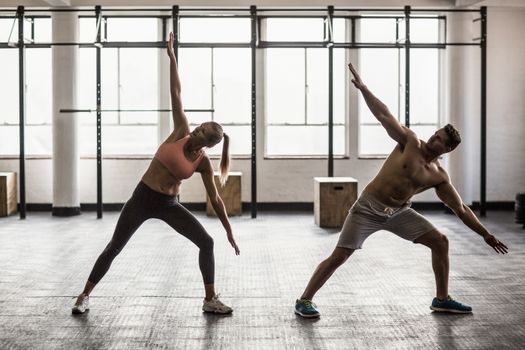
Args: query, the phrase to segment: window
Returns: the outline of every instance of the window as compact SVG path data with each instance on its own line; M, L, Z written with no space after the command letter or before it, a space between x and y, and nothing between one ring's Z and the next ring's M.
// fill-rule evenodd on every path
M439 54L438 49L430 48L411 48L410 56L410 126L418 135L422 139L426 139L437 129L439 121L439 107L438 102L439 82L438 78L439 66ZM390 48L373 48L359 50L359 71L368 88L382 101L387 105L393 115L403 124L405 123L405 53L404 49ZM395 146L395 142L388 135L385 130L369 110L361 94L359 94L358 108L359 122L359 154L365 156L382 156L388 154ZM360 42L386 42L405 41L399 36L404 36L404 21L397 22L398 30L398 36L396 40L396 19L365 19L360 19ZM411 36L411 43L437 43L439 39L439 19L411 19Z
M179 48L179 71L183 90L182 94L183 104L192 129L203 122L212 120L221 124L226 132L231 136L230 154L245 155L250 154L251 148L251 50L247 48ZM220 154L222 147L222 143L208 150L208 154Z
M180 31L179 40L183 43L249 43L251 38L251 23L250 18L212 18L181 18L179 23Z
M266 18L266 31L265 40L279 42L279 41L298 42L321 42L326 39L325 23L324 18Z
M18 62L18 50L14 49L0 49L0 75L3 79L0 79L0 96L2 96L2 112L0 115L0 149L2 155L14 155L19 153L19 134L18 130L19 114L19 93ZM8 35L5 35L5 41L7 42Z
M289 47L285 48L270 48L265 51L265 80L266 156L326 156L328 151L329 75L328 48ZM266 38L274 42L295 41L291 45L309 41L314 42L324 41L326 31L324 18L295 19L291 18L267 18L266 23ZM334 49L333 69L334 85L334 155L342 155L346 153L345 101L344 95L345 59L345 51L341 49ZM334 38L344 38L344 21L334 21Z
M26 48L25 53L26 66L25 97L25 110L26 122L25 126L26 142L25 150L28 155L50 155L52 148L51 122L52 118L52 75L51 48ZM0 148L3 155L15 155L19 153L19 90L18 49L0 49L0 93L2 97L2 116L0 116ZM31 25L34 25L34 39L39 42L50 41L51 23L48 18L26 19L25 28L28 34L27 39L31 37ZM5 43L17 41L18 30L17 21L12 18L0 19L0 41Z
M250 37L250 19L241 18L237 19L219 18L181 18L180 25L180 42L196 44L201 47L180 47L178 51L179 67L179 72L181 79L183 105L190 124L191 129L204 122L212 120L222 125L226 133L231 137L230 148L230 153L234 155L247 155L251 153L251 51L249 47ZM247 47L212 47L206 43L245 43ZM222 150L222 142L216 146L208 150L208 154L219 155Z
M141 48L121 47L119 48L103 48L101 52L101 109L106 110L102 114L102 149L104 155L152 155L158 145L158 121L159 97L158 55L165 51L157 48ZM157 19L116 19L108 18L107 38L112 40L123 41L157 41ZM78 82L78 108L96 110L96 50L92 48L80 48L79 59ZM80 154L92 156L96 154L96 113L78 113L81 119L79 136ZM95 39L95 20L90 18L80 18L80 39L91 42ZM136 32L137 22L144 24L139 33Z

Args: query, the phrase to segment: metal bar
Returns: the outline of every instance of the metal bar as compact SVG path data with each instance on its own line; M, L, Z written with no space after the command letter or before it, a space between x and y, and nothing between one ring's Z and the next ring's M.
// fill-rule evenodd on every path
M326 12L326 8L261 8L263 9L259 8L256 10L259 12L313 12L311 11L318 12Z
M251 7L249 8L243 7L245 8L196 8L184 7L186 8L181 8L180 11L185 12L218 12L222 11L233 12L246 12L251 11Z
M25 219L26 215L26 192L25 161L25 58L24 35L24 6L19 6L17 9L18 25L18 38L19 60L19 148L19 173L20 177L19 181L20 203L19 209L20 213L20 219Z
M210 51L210 65L211 65L210 70L211 92L210 90L211 96L211 108L214 109L215 103L215 89L214 68L214 48L210 48L209 53ZM211 114L211 120L214 121L215 114L213 111Z
M277 42L259 41L258 48L291 48L289 47L298 48L325 48L328 46L328 42Z
M254 5L250 6L251 22L251 77L252 81L251 88L251 159L251 218L257 218L257 138L256 129L257 131L256 100L256 64L257 32L258 25L257 14L257 9Z
M198 48L203 47L210 48L250 48L251 46L250 42L244 43L187 43L179 42L179 47L188 48Z
M482 20L481 21L481 34L482 38L481 43L481 144L480 157L481 155L480 166L481 166L480 173L480 217L486 217L486 186L487 158L486 154L487 144L487 119L486 115L487 97L486 87L487 85L487 9L484 5L480 11Z
M157 42L114 42L94 43L85 43L87 42L77 43L72 42L66 43L46 43L24 44L25 48L49 48L53 46L78 46L81 48L90 48L98 46L105 48L166 48L166 42ZM333 42L335 48L401 48L405 47L405 43L353 43ZM252 45L248 43L180 43L178 47L193 48L205 47L228 48L248 48ZM284 45L289 43L272 43L268 45L267 42L263 42L258 48L286 48L290 47L301 48L323 48L327 47L331 44L327 42L322 45L305 45L304 42L295 42L288 46ZM447 46L481 46L481 43L410 43L411 49L424 48L444 48ZM0 49L14 49L18 48L18 43L9 44L7 43L0 43Z
M171 109L101 109L100 112L171 112ZM60 109L59 112L62 113L78 113L76 112L84 113L88 113L97 112L99 109ZM214 109L184 109L185 112L214 112Z
M182 14L181 16L180 14L180 18L248 18L248 19L252 17L249 15L228 14L206 15L186 15Z
M97 148L97 218L100 219L103 217L102 186L102 173L101 130L102 127L101 122L102 115L101 108L101 47L96 45L96 91L97 111L96 126ZM101 6L95 6L95 10L97 22L101 21ZM101 42L101 27L98 25L96 38L96 42L100 44Z
M410 126L410 16L411 6L405 6L405 126L409 128Z
M53 46L69 46L92 47L99 46L105 48L166 48L166 41L158 41L156 42L113 42L91 43L87 42L79 43L72 42L54 43L41 43L25 44L25 48L49 48ZM179 43L179 47L194 48L204 47L209 48L209 47L220 48L250 48L250 43ZM18 47L18 44L0 43L0 48L14 48Z
M104 19L123 18L155 18L160 19L171 18L171 16L169 15L120 15L107 14L103 15ZM77 17L82 18L95 18L95 16L93 15L80 15Z
M403 48L405 45L401 43L341 43L337 42L332 45L337 48Z
M35 32L35 28L34 28L35 26L34 19L30 19L31 23L31 42L34 43Z
M355 44L356 40L356 23L355 19L352 18L351 21L351 40L350 44L353 45Z
M257 17L261 19L276 18L283 18L298 19L302 19L315 18L324 19L327 17L326 14L320 14L318 15L302 15L298 16L292 15L273 15L263 16L259 16Z
M333 23L334 6L328 6L328 10L329 18L328 24L330 27L328 33L328 40L329 44L328 49L328 72L329 76L328 91L328 177L334 177L334 163L333 140L333 99L333 91L334 87L333 80L333 31L332 27Z
M340 12L391 12L398 12L402 13L404 9L400 8L380 8L382 9L374 8L335 8L335 11Z
M178 64L178 51L180 43L179 42L179 7L180 6L176 5L172 7L172 31L174 34L174 45L173 50L174 48L174 53Z
M445 9L439 8L434 8L424 9L422 8L418 9L412 8L411 11L414 12L474 12L479 13L479 10L475 9L451 9L443 8Z
M91 9L72 9L56 8L40 9L42 8L34 9L28 8L24 10L26 13L29 12L33 13L44 12L93 12L93 10Z

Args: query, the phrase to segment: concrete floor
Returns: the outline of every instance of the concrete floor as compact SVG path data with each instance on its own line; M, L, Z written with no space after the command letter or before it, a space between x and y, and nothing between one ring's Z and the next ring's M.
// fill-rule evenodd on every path
M95 220L95 214L89 212L74 218L53 218L47 213L30 213L25 221L12 217L0 219L0 349L388 349L525 349L525 230L515 223L512 212L490 212L484 223L511 249L507 256L498 255L475 234L462 226L456 217L438 212L423 212L450 240L450 292L452 296L474 307L473 315L446 315L432 313L428 308L435 291L429 249L403 240L387 232L379 231L366 242L363 250L356 253L335 274L318 294L315 301L323 314L319 320L306 320L296 317L293 312L294 301L301 293L316 265L331 252L337 240L337 231L316 228L311 213L263 213L254 221L247 216L231 219L242 254L237 258L228 243L218 220L196 214L215 239L216 283L223 300L236 309L229 318L201 313L202 292L201 279L197 264L197 248L160 221L150 220L143 225L131 240L92 295L90 312L81 316L71 316L70 309L76 296L81 290L95 260L110 238L118 213L106 213L103 220Z

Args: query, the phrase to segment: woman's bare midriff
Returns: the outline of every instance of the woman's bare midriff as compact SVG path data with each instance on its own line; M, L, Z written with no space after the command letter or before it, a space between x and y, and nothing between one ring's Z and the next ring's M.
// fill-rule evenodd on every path
M155 158L154 157L145 173L142 178L142 181L150 188L155 191L168 195L174 196L178 194L181 182L177 180L173 177L169 171L160 161Z

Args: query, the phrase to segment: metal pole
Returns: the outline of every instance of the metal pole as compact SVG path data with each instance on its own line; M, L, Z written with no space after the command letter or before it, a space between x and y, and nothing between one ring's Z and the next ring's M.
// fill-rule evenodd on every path
M404 9L405 15L405 126L409 128L410 126L410 15L411 7L406 5Z
M26 201L25 178L25 55L24 32L24 6L19 6L17 9L18 25L18 40L19 62L19 172L20 177L19 181L20 185L20 205L19 209L20 213L20 219L25 219L26 215Z
M486 215L486 158L487 138L487 126L486 107L487 103L486 98L487 72L487 9L484 5L480 10L481 16L481 143L480 158L481 156L480 165L481 166L480 173L480 216L485 217Z
M176 5L172 7L172 30L174 34L174 52L178 64L178 58L179 38L179 7L180 6Z
M101 108L101 46L97 44L96 49L96 96L97 116L96 120L97 144L97 218L101 219L103 215L102 190L102 163L101 140L101 119L102 115ZM96 42L100 44L101 42L101 24L102 19L101 14L101 6L95 6L96 20L98 25L97 30Z
M329 28L328 33L328 68L329 80L328 93L329 97L328 104L328 177L334 177L334 165L333 142L333 75L333 22L334 6L328 6L328 24Z
M256 121L257 123L256 112L256 56L257 34L257 9L254 5L250 6L251 22L251 75L252 80L251 89L251 132L252 136L251 145L252 143L251 152L251 218L257 218L257 160L256 158L257 154Z

